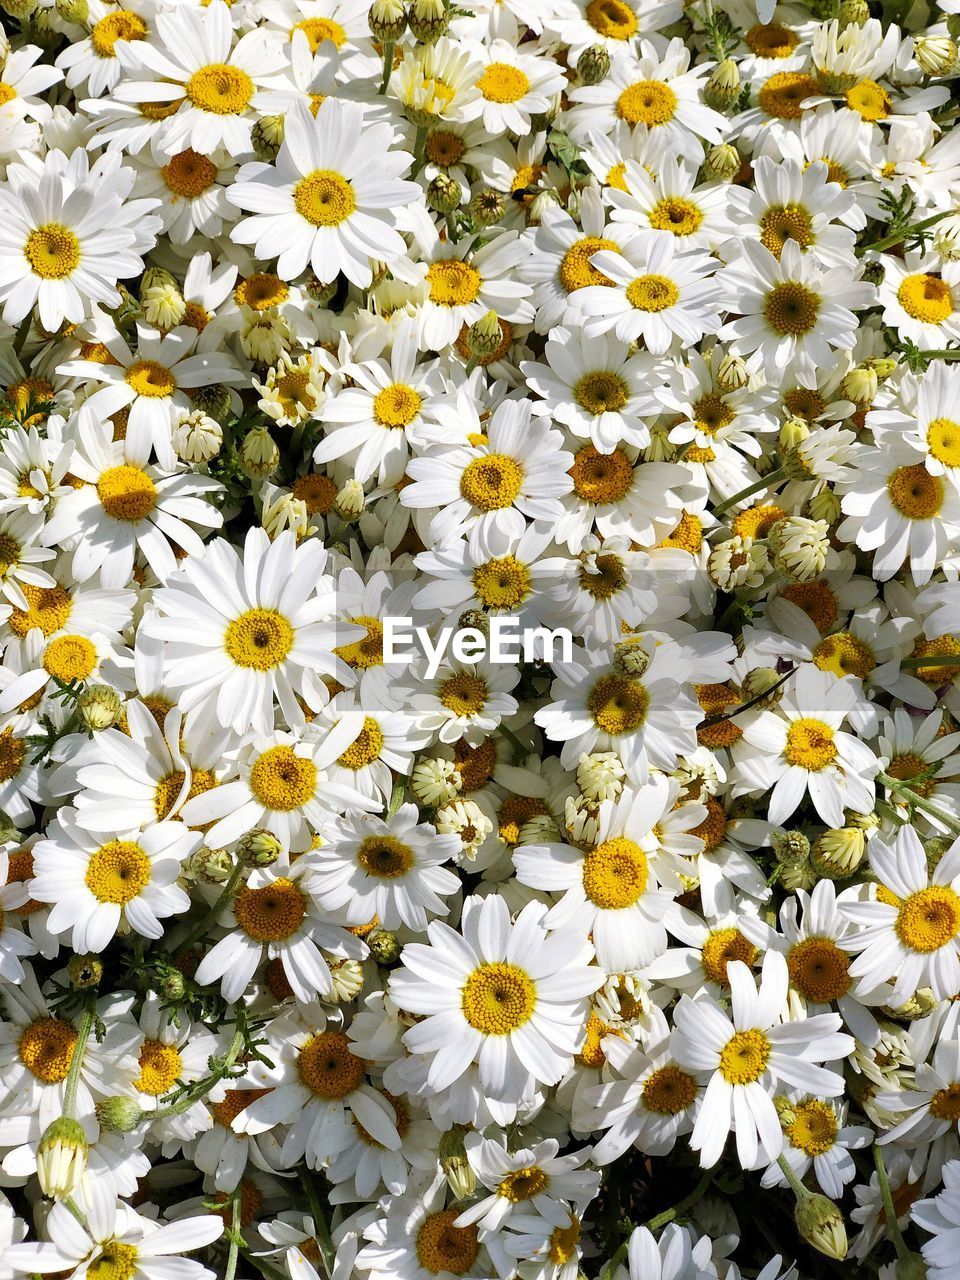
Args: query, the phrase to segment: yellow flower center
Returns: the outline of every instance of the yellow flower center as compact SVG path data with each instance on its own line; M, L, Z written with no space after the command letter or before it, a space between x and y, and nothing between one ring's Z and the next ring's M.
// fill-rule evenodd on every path
M837 755L833 729L821 720L809 718L801 718L792 723L788 730L784 751L785 757L789 764L814 772L824 769L836 759Z
M548 1253L551 1262L557 1267L563 1266L575 1256L581 1233L580 1222L575 1215L571 1215L571 1220L568 1226L554 1228L550 1238L550 1247Z
M544 1191L549 1183L549 1177L543 1170L535 1165L509 1173L497 1186L497 1195L508 1200L512 1203L526 1202Z
M811 937L797 943L788 951L787 960L790 983L799 994L811 1002L826 1004L838 999L847 992L850 980L848 974L850 958L832 939L825 937Z
M578 580L581 588L597 600L609 599L624 589L627 583L627 575L622 561L614 553L594 557L592 571L585 565L581 565L578 570Z
M866 122L875 122L887 118L892 108L892 99L884 88L875 81L867 79L847 90L845 97L847 106L858 113Z
M735 927L712 931L704 942L702 949L702 965L707 978L721 986L728 986L727 966L730 961L736 960L752 966L757 956L757 949Z
M673 1064L654 1070L644 1084L642 1094L644 1105L648 1111L663 1115L676 1115L688 1109L695 1100L697 1087L695 1078Z
M238 305L245 306L257 312L262 312L285 303L289 296L289 286L275 275L268 273L256 273L238 284L234 291L234 298Z
M88 638L78 635L69 635L56 638L47 645L43 659L43 666L48 674L66 683L85 680L89 677L95 668L97 660L96 648Z
M123 906L138 896L150 881L151 865L148 857L139 844L128 841L115 840L103 845L91 855L85 876L85 884L96 899L101 903Z
M756 504L738 513L731 524L733 533L738 537L755 539L766 537L773 525L787 514L782 508L772 504ZM684 456L685 460L689 457L689 449Z
M13 737L12 729L8 728L0 732L0 782L4 782L16 777L23 765L26 755L26 743L21 739Z
M376 395L373 405L373 415L376 422L385 428L402 428L413 422L420 410L422 399L415 389L405 384L395 383L382 390Z
M951 286L938 276L921 273L905 277L898 289L898 301L905 312L911 317L924 323L940 324L951 316L955 309Z
M350 644L337 647L334 651L349 667L356 669L365 669L383 664L383 626L379 620L368 616L359 616L348 619L351 624L366 627L367 631L366 636Z
M251 769L249 781L251 790L258 801L270 810L288 812L300 808L313 797L317 784L317 769L311 760L297 756L290 745L280 744L265 751L258 757Z
M804 207L796 205L769 208L760 219L761 243L778 259L787 240L792 239L802 248L808 247L813 241L811 216Z
M479 272L471 265L456 259L440 259L428 268L426 279L430 292L430 299L434 304L454 307L467 305L475 301L479 294L482 282Z
M530 594L531 582L528 569L513 556L509 555L493 559L475 568L471 577L477 597L484 606L493 609L509 609L519 606Z
M649 127L663 126L673 118L677 105L677 96L665 82L654 80L636 82L622 91L617 99L615 110L617 116L631 125L643 124Z
M960 467L960 423L948 418L937 418L930 423L927 430L927 442L931 455L947 467Z
M759 106L766 115L782 119L799 119L802 113L801 103L806 99L818 93L818 86L815 78L807 74L795 72L781 72L773 75L765 82L758 95Z
M668 231L679 237L685 237L695 233L702 224L704 216L702 212L693 201L682 197L662 198L649 213L649 224L655 229Z
M152 480L141 467L129 464L123 464L103 471L97 483L97 490L100 501L107 514L117 520L135 522L142 520L154 509L157 499L157 490Z
M426 1217L417 1234L416 1241L417 1260L422 1268L434 1276L443 1273L462 1276L471 1268L479 1250L477 1227L473 1224L461 1228L454 1225L461 1210L455 1208L433 1213Z
M114 1240L102 1243L100 1254L88 1266L85 1273L89 1280L130 1280L139 1272L137 1246Z
M590 0L585 11L585 17L590 26L600 35L608 39L626 41L636 34L638 27L638 20L633 10L621 0Z
M307 37L311 52L315 54L323 41L327 40L332 41L337 48L342 48L347 38L346 32L342 25L332 19L324 17L316 17L302 20L294 25L289 32L291 41L295 32L299 30L304 32Z
M169 814L179 796L185 780L185 773L181 771L174 771L160 780L155 788L154 805L157 819L162 820ZM186 799L188 800L208 791L218 784L215 775L207 770L197 769L192 772L191 782Z
M837 1117L831 1105L821 1100L812 1100L792 1107L795 1118L785 1131L788 1138L792 1145L810 1157L826 1154L834 1145L838 1131Z
M503 454L490 454L471 461L463 471L460 482L460 493L463 498L482 511L491 511L509 507L519 495L524 478L521 466L514 458Z
M952 941L960 931L960 898L950 886L934 885L912 894L900 904L894 930L904 947L916 953L928 954L938 950Z
M231 1089L227 1091L223 1100L217 1103L210 1103L209 1108L215 1123L225 1128L231 1128L233 1122L239 1114L254 1102L272 1090L265 1088L263 1089Z
M696 400L691 407L693 419L698 430L711 436L734 421L735 413L721 396L716 393L707 393Z
M955 1125L960 1121L960 1083L951 1083L948 1087L938 1090L930 1102L930 1113L938 1119L946 1120Z
M507 1035L526 1023L533 1014L536 1003L536 987L531 978L518 966L507 962L483 963L469 975L462 991L462 1010L467 1023L485 1035Z
M294 643L294 632L288 620L275 609L254 608L246 611L227 625L224 638L224 646L230 658L237 666L262 671L268 671L280 665L287 656Z
M642 849L633 841L622 836L605 841L586 854L582 870L582 881L585 894L593 904L604 910L618 910L633 906L646 891L649 877L647 858Z
M894 757L887 766L886 772L896 779L910 782L913 790L922 796L927 796L932 791L934 784L934 779L917 780L919 775L925 772L929 765L920 757L911 753L905 753Z
M619 246L611 240L599 237L585 237L577 241L566 250L559 266L558 274L561 285L568 294L591 285L610 287L613 283L607 276L592 265L591 259L593 255L602 250L615 252L619 251Z
M168 118L177 112L185 99L178 99L168 102L148 102L138 104L138 110L143 117L150 120L162 120Z
M338 759L337 763L343 768L357 771L366 767L377 759L384 744L384 736L376 720L370 717L365 717L362 728L356 739Z
M716 849L722 842L726 834L728 824L727 815L721 802L712 797L708 797L705 803L709 816L699 825L690 832L704 841L704 852L709 853Z
M657 313L676 305L680 295L677 286L668 278L658 274L648 274L635 279L626 287L626 298L635 309L647 312Z
M641 727L645 720L649 702L649 696L643 684L638 680L619 675L612 674L600 678L593 686L587 698L587 707L596 725L605 732L614 736L631 733Z
M182 1073L182 1059L176 1047L156 1040L145 1040L139 1051L139 1074L133 1084L140 1092L153 1096L161 1096L171 1091Z
M199 109L218 115L238 115L245 111L254 92L254 86L250 77L239 67L223 63L207 65L195 72L186 84L186 95L193 105Z
M364 1062L352 1052L346 1035L339 1031L324 1031L308 1039L298 1051L298 1073L303 1084L319 1097L327 1099L340 1099L355 1091L364 1079Z
M267 885L256 889L245 886L239 891L234 902L234 910L239 927L250 937L259 942L274 942L288 939L300 926L306 913L303 896L298 886L287 878L282 877Z
M575 1056L578 1063L584 1066L594 1068L602 1067L606 1061L606 1055L601 1042L607 1035L614 1034L622 1039L622 1033L618 1032L601 1020L595 1010L591 1009L586 1025L583 1045L580 1050Z
M944 497L944 486L940 478L930 474L921 463L897 468L888 480L887 489L892 504L900 514L911 520L931 520L939 513Z
M761 58L782 59L790 56L799 42L799 37L789 29L777 23L756 24L747 31L744 40L754 55Z
M821 634L826 633L836 622L839 610L836 596L824 583L815 582L788 585L781 593L784 598L797 606L814 622Z
M199 303L187 301L181 324L195 329L198 333L203 332L212 317Z
M176 196L189 199L197 197L214 185L217 175L217 166L207 157L196 152L191 147L175 156L160 170L161 176L170 191Z
M119 10L108 14L95 23L90 32L90 38L93 51L98 58L115 58L115 45L118 40L131 42L145 39L147 34L147 25L138 14L125 10Z
M523 71L510 64L495 62L488 66L478 81L477 86L485 99L494 102L508 104L520 100L530 90L530 81Z
M676 528L660 545L666 547L675 547L686 551L690 554L696 556L702 548L703 540L703 533L702 526L698 518L685 510Z
M78 1037L77 1031L71 1023L56 1017L45 1017L33 1022L24 1030L19 1041L18 1052L21 1061L35 1077L45 1084L54 1084L63 1081L68 1075Z
M320 473L307 473L294 480L292 490L294 496L305 503L308 514L327 514L332 508L337 492L337 487L330 477Z
M762 1032L756 1029L737 1031L730 1039L721 1051L719 1069L724 1079L731 1085L745 1085L757 1081L764 1072L772 1050L770 1042Z
M433 163L442 168L447 168L460 162L466 152L466 145L463 139L458 135L449 131L437 130L429 133L425 146L425 154L427 161Z
M632 465L626 455L618 449L609 454L602 454L590 443L577 451L570 473L577 497L593 505L601 505L618 502L627 494L633 484L634 474Z
M174 375L167 367L154 360L143 360L133 363L127 370L125 379L138 395L150 398L161 398L169 396L176 390L177 385Z
M774 286L767 295L764 304L764 317L769 327L780 336L801 336L809 332L815 327L821 303L821 297L800 282L788 281Z
M22 252L34 273L44 279L59 280L69 276L79 265L81 258L80 240L70 229L58 223L48 223L32 230L28 236Z
M439 697L442 704L456 716L467 717L478 714L483 708L487 700L488 692L486 681L480 677L466 672L460 672L443 683L439 691Z
M813 650L813 661L822 670L831 672L839 677L851 674L863 679L867 678L877 665L871 649L863 642L846 631L825 637Z
M815 391L805 388L793 388L784 394L784 404L790 415L801 418L808 423L817 419L828 407L824 398Z
M580 376L573 389L574 400L587 412L596 415L619 410L628 402L629 392L626 382L617 374L607 371L594 371Z
M918 678L935 687L954 680L960 676L960 642L953 635L945 635L930 641L922 638L918 640L911 656L918 657L936 656L940 657L958 655L958 664L934 664L914 669L913 674Z
M295 186L293 194L294 208L308 222L317 227L338 226L356 210L356 201L352 185L336 171L318 169L300 180Z
M357 852L357 865L369 875L381 879L395 879L405 874L416 863L413 853L408 845L391 836L371 836L363 840Z

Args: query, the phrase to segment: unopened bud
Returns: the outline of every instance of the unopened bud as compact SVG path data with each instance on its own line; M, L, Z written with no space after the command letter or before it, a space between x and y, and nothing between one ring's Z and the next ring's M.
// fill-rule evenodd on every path
M263 163L271 163L276 159L285 136L285 119L283 115L261 116L254 124L251 135L251 143L257 159Z
M239 450L239 461L244 472L253 479L266 479L275 471L280 461L280 450L265 426L250 429L244 439Z
M625 675L635 678L639 678L646 672L650 662L650 656L639 640L626 640L616 645L614 650L613 663L615 669Z
M103 975L103 965L101 959L95 954L73 954L70 959L68 966L68 974L71 987L75 990L87 990L95 988L99 985Z
M778 861L785 866L794 865L807 861L810 851L810 842L804 833L798 830L791 830L782 832L772 831L770 839L774 854Z
M779 433L779 442L782 450L792 450L810 436L810 429L807 423L800 417L792 417L782 424Z
M726 58L715 67L705 83L703 93L704 101L713 109L722 112L728 111L735 107L739 101L741 89L741 81L738 66L732 58Z
M38 0L0 0L0 7L11 17L21 22L25 21L34 13L38 6Z
M213 419L222 426L224 422L233 409L233 400L229 388L224 384L210 384L199 388L191 389L189 394L191 402L198 411Z
M86 1169L89 1147L88 1141L82 1125L75 1119L63 1115L48 1125L41 1138L37 1150L37 1174L42 1193L51 1198L62 1199L71 1195L76 1189Z
M165 971L157 980L157 991L162 999L171 1003L182 999L186 989L186 982L184 976L179 970L171 968Z
M183 413L172 431L172 441L175 452L182 461L190 463L207 462L219 455L223 441L223 428L214 418L197 409L187 413Z
M120 1134L132 1132L138 1125L143 1117L143 1111L134 1099L118 1095L114 1095L100 1100L95 1107L97 1118L102 1128L111 1133Z
M914 54L917 64L925 75L939 77L951 75L958 65L958 48L954 40L946 36L916 36L914 43Z
M115 724L120 712L122 700L118 691L106 685L94 684L84 689L77 701L77 708L85 728L91 731L103 730Z
M527 211L527 220L532 227L541 225L544 213L549 209L560 205L560 201L556 192L552 190L542 190L535 195Z
M842 513L840 500L831 489L824 489L818 493L813 495L804 503L803 514L815 520L823 521L829 526L833 526L839 519Z
M815 1249L826 1256L841 1261L846 1257L848 1245L846 1229L843 1215L835 1203L819 1193L806 1194L798 1200L795 1210L795 1221L800 1235Z
M283 847L279 839L268 830L256 829L246 833L238 842L236 852L237 859L250 867L264 868L273 865L280 857Z
M885 269L883 265L879 260L866 263L863 268L862 277L864 281L871 284L878 285L882 283L885 277Z
M453 1195L460 1201L472 1195L476 1185L476 1175L466 1156L464 1141L464 1130L460 1127L454 1127L443 1134L440 1140L438 1152L442 1168Z
M407 25L407 17L400 0L375 0L368 11L368 21L371 32L375 39L382 42L396 42L403 35Z
M741 691L745 701L753 702L762 707L768 707L779 701L782 694L782 676L773 667L759 667L748 672L741 684Z
M491 188L476 191L468 204L468 211L471 217L478 227L487 227L495 225L502 219L506 211L506 199L505 194Z
M737 176L742 166L742 160L735 146L729 143L713 145L707 153L701 171L705 181L730 182Z
M150 324L163 331L169 331L181 323L186 313L186 302L177 282L171 278L169 282L159 279L150 284L142 283L139 292L140 301L144 319ZM159 269L147 269L155 271Z
M481 610L466 610L458 616L458 630L472 629L478 631L485 637L489 637L490 627L490 620L488 615Z
M189 871L194 878L205 883L216 884L222 883L228 879L232 872L235 864L232 855L224 848L213 849L203 845L190 858L188 863Z
M723 391L730 392L745 388L749 382L749 373L742 357L727 353L720 362L716 374L717 386Z
M472 355L481 358L491 356L497 351L503 340L503 336L499 319L495 310L489 310L467 330L467 345Z
M83 25L87 23L89 15L89 6L86 0L55 0L55 8L58 15L63 21L76 25Z
M417 40L423 43L433 43L446 31L449 24L449 12L442 0L414 0L408 12L407 19L410 30Z
M866 838L863 831L855 826L826 830L815 841L811 849L810 858L811 866L819 877L834 880L845 879L854 873L862 862L866 847Z
M605 47L598 44L589 47L583 51L577 61L576 70L581 83L586 86L594 86L602 82L609 74L611 62L609 53Z
M362 514L365 508L365 497L362 484L354 478L347 481L336 497L334 503L334 509L337 515L346 523L356 522Z
M332 986L330 998L335 1002L341 1002L345 1003L355 999L363 988L364 982L363 967L359 961L353 959L333 960L330 967Z
M399 957L401 949L401 945L395 933L389 930L378 928L366 937L366 941L372 956L377 963L385 966L395 963Z
M870 19L870 11L866 0L842 0L838 14L840 29L853 25L862 26Z
M897 366L897 361L889 357L874 357L863 362L864 367L872 369L876 374L879 382L883 382L892 375Z
M459 182L445 174L437 174L428 184L426 191L427 200L430 207L439 212L445 214L451 212L459 206L464 192Z
M870 405L877 395L878 379L876 371L868 366L859 366L847 372L841 383L841 395L859 405Z

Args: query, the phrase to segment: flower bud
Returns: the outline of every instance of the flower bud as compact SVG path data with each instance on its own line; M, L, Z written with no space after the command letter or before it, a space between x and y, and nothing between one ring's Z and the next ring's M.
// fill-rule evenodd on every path
M225 420L231 413L233 409L233 402L229 387L223 384L211 384L190 390L190 399L196 410L213 419L222 426Z
M182 413L172 432L172 444L177 455L183 462L194 463L208 462L219 455L223 441L223 430L220 424L201 410L197 409L187 413Z
M439 1145L440 1163L454 1197L460 1201L473 1195L476 1184L476 1175L466 1156L464 1141L464 1128L457 1126L443 1133Z
M881 284L885 277L885 269L882 263L878 260L865 263L863 267L862 278L865 282L877 285Z
M157 992L165 1001L175 1002L183 998L186 988L186 982L183 974L177 969L170 968L164 971L157 981Z
M0 7L11 17L21 22L25 21L34 13L38 6L38 0L0 0Z
M810 435L810 430L808 425L802 418L794 417L785 421L781 426L779 433L779 441L781 449L785 451L794 449Z
M788 516L775 522L769 532L768 538L775 567L783 574L796 582L809 582L818 576L825 568L830 547L829 540L829 527L826 523L801 516Z
M749 374L745 362L742 357L728 353L721 360L716 372L716 381L719 389L726 392L744 389L749 384Z
M110 727L115 724L120 712L122 701L120 692L106 685L94 684L85 688L77 700L77 707L85 728L91 731L99 731Z
M332 960L330 967L332 986L331 994L329 998L335 1002L348 1002L354 999L364 987L364 975L361 963L355 959Z
M449 12L442 0L414 0L406 16L410 30L417 40L426 44L435 42L449 27Z
M37 1173L42 1193L47 1197L62 1199L72 1194L77 1187L86 1169L89 1147L88 1141L82 1125L75 1119L61 1116L48 1125L41 1138L37 1150Z
M280 461L280 450L265 426L250 429L244 439L239 450L239 459L241 467L248 476L255 479L266 479L276 470Z
M852 826L836 829L828 829L815 840L810 853L811 866L820 878L835 880L845 879L853 874L862 862L866 847L866 836L862 830Z
M646 671L650 662L650 656L639 640L626 640L617 644L614 649L613 664L617 671L634 678L640 678Z
M212 849L203 844L188 860L189 873L196 879L205 883L218 884L227 880L234 869L234 859L228 851L222 848Z
M163 331L169 331L181 323L186 313L186 302L178 284L172 277L169 281L157 279L151 284L142 283L139 292L140 301L144 319L150 324ZM159 269L148 267L148 272L153 271L159 273Z
M926 76L941 77L950 75L956 70L958 59L958 48L954 40L945 36L916 36L914 43L914 56L919 67Z
M741 691L745 701L752 702L756 700L758 706L768 707L777 703L782 695L782 675L771 667L759 667L748 672L741 684Z
M834 525L839 519L842 514L840 500L832 490L827 488L807 499L803 507L803 513L812 519L823 522L830 526Z
M492 356L497 350L503 340L503 336L499 319L496 312L489 309L482 317L469 327L467 334L467 345L472 355L480 358Z
M793 830L780 832L774 830L771 834L771 845L778 862L785 866L798 864L806 861L810 852L810 843L807 837L799 830Z
M73 954L68 964L68 974L71 987L75 990L87 990L95 988L99 985L103 975L103 965L99 956L92 954Z
M705 181L730 182L737 176L742 166L742 161L740 155L735 146L729 143L713 145L707 152L701 171Z
M609 74L611 62L609 53L605 47L599 44L588 47L580 54L576 66L577 73L581 83L586 86L594 86L600 84Z
M859 405L870 405L876 397L878 385L878 377L875 369L865 365L850 370L844 377L841 383L840 391L844 397Z
M407 17L400 0L375 0L368 11L368 22L373 37L380 42L396 42L403 34L407 25Z
M427 184L426 195L428 203L435 211L445 214L451 212L459 206L462 198L463 190L459 182L445 174L438 174Z
M490 630L490 620L488 615L479 609L469 609L459 615L457 625L459 630L471 629L479 631L484 637L488 638Z
M385 966L395 963L401 953L401 945L395 933L389 930L378 928L366 937L366 941L372 956L377 963Z
M365 497L362 484L354 478L347 481L343 487L338 493L334 502L334 509L337 515L346 523L352 523L359 519L365 508Z
M814 1248L826 1256L841 1261L846 1257L848 1245L846 1229L843 1215L835 1203L819 1193L806 1194L798 1200L795 1210L795 1221L800 1235Z
M292 531L298 541L309 532L309 512L305 501L294 496L292 492L265 484L261 490L260 496L262 504L261 523L271 540L275 540L279 535L288 529Z
M738 66L732 58L726 58L713 69L704 86L703 96L706 104L715 110L725 112L734 108L739 101L741 89L741 80Z
M285 136L285 119L283 115L269 115L258 118L252 128L251 141L256 158L263 163L271 163L276 159Z
M102 1099L96 1103L95 1111L101 1127L110 1133L119 1134L132 1132L142 1120L143 1113L140 1107L134 1099L118 1095L114 1095Z
M478 227L487 227L495 225L502 219L506 211L506 197L503 193L490 188L476 191L468 204L468 212Z
M86 0L55 0L54 6L59 17L65 22L76 25L83 25L87 23L89 16L89 6Z
M707 562L707 571L711 581L722 591L731 592L745 588L754 589L761 586L769 570L769 557L766 547L761 543L736 535L715 544Z
M527 213L527 220L530 226L537 226L541 225L544 213L549 209L561 204L556 192L552 190L541 190L534 197L529 206Z
M410 784L414 795L420 804L434 807L447 804L458 795L462 785L461 776L454 761L438 759L419 759L413 771Z
M236 852L237 859L247 866L261 868L269 867L278 860L282 852L282 845L279 839L270 832L262 829L255 829L245 834L238 842Z
M840 28L843 29L851 25L862 26L870 19L870 11L866 0L842 0L838 15Z

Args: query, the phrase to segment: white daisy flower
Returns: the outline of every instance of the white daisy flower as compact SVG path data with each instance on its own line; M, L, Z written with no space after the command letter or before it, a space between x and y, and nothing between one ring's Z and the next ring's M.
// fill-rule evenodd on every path
M511 41L496 39L484 46L466 46L483 69L476 84L480 96L463 106L462 117L466 122L481 117L485 129L493 136L507 132L517 135L529 134L531 127L531 116L546 113L555 99L567 88L565 76L557 63L543 56L520 51Z

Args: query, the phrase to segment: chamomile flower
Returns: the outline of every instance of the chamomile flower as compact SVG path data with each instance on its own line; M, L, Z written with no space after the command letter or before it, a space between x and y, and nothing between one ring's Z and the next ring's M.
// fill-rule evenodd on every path
M553 98L565 89L565 78L559 66L545 57L521 52L508 40L494 40L486 48L472 50L483 69L476 85L480 95L464 106L462 115L465 122L480 117L485 128L493 136L507 131L522 135L530 132L530 116L546 112Z
M948 261L942 263L936 255L911 254L901 260L884 254L882 259L884 274L879 290L879 300L883 308L883 322L896 328L900 337L930 348L939 349L960 338L960 263Z

